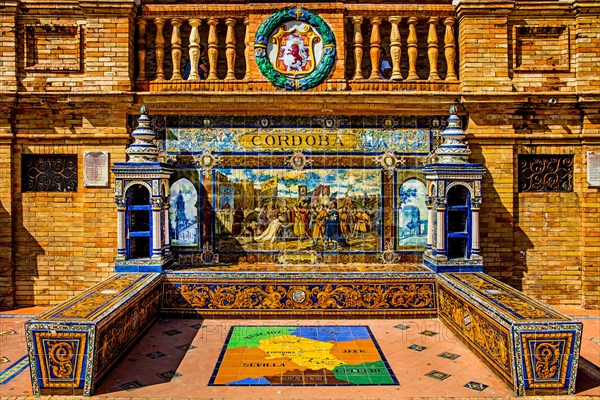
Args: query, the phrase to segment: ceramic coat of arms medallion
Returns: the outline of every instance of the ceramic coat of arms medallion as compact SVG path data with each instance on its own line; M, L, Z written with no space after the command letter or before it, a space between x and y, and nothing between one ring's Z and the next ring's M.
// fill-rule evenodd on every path
M335 38L330 28L321 17L299 7L283 10L269 17L258 29L255 42L255 52L257 64L264 76L276 86L290 90L304 90L312 88L324 81L331 72L335 61Z

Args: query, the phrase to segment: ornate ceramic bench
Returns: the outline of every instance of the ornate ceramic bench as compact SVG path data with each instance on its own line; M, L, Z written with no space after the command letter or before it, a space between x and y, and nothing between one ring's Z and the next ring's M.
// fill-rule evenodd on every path
M541 394L574 394L582 329L582 324L506 285L482 273L450 273L438 275L438 314L440 319L461 337L475 353L520 395Z
M59 394L90 395L97 384L130 346L136 343L159 315L161 274L147 273L145 274L117 274L79 295L41 315L38 320L26 323L26 332L34 395Z

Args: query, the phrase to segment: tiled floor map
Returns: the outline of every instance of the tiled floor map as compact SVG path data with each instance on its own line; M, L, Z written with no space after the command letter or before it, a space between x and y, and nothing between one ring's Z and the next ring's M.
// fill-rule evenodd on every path
M398 385L398 381L381 351L368 326L233 326L230 331L211 378L208 385L296 385L303 386L326 385Z

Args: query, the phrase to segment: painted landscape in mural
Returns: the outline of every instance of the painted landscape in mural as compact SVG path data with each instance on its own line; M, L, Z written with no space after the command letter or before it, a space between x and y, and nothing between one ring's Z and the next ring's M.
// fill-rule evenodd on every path
M423 180L412 177L399 182L398 186L397 205L398 231L398 247L408 247L425 248L427 241L427 209L425 201L426 197L426 188ZM404 173L399 173L399 177L403 177Z
M381 197L381 171L377 169L308 169L300 171L288 169L246 169L220 168L215 171L213 196L215 249L222 251L239 249L246 252L251 251L374 251L381 249L382 202Z
M182 178L172 184L170 190L170 202L169 215L171 244L174 246L193 246L197 245L198 239L198 192L192 183L188 179Z
M253 385L257 386L280 385L399 385L397 380L380 350L368 327L362 326L234 326L231 330L210 381L208 385Z

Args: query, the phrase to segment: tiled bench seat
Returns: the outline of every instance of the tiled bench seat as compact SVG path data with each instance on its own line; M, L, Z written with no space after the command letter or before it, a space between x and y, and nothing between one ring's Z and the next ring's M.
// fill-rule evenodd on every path
M91 395L94 388L131 345L135 344L159 315L160 299L159 285L162 275L154 273L146 274L117 274L77 296L44 313L36 320L26 324L26 333L31 369L33 390L35 395L46 394Z
M582 328L582 324L571 320L565 315L482 273L450 273L438 275L438 316L447 325L507 383L518 395L565 394L574 394Z

